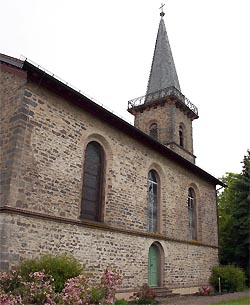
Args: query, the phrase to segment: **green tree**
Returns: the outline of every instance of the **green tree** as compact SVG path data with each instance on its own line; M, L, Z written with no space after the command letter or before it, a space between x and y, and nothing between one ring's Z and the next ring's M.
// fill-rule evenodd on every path
M228 173L221 180L229 186L218 196L219 212L220 236L220 247L221 245L220 260L221 264L235 264L244 269L249 281L249 262L250 240L250 216L249 212L250 202L250 152L248 149L246 157L244 156L242 172L240 174Z
M228 186L218 197L218 202L219 224L220 250L220 263L223 265L231 264L234 263L235 249L234 233L232 229L234 221L233 213L235 201L236 201L235 196L234 186L236 182L239 177L239 174L230 173L226 173L226 175L221 178L222 182Z

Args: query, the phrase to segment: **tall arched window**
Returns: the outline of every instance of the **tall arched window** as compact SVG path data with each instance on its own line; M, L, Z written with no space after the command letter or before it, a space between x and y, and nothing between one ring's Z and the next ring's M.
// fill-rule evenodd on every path
M189 227L189 239L191 240L195 240L196 238L196 221L195 204L196 206L195 198L195 194L193 189L191 188L189 188L188 193L188 209Z
M150 125L149 131L149 135L155 139L158 140L158 128L156 123L154 123Z
M179 145L182 147L184 147L184 139L183 128L180 124L179 129Z
M83 179L83 184L81 210L81 218L90 220L99 221L101 220L102 206L103 173L104 163L104 155L103 150L99 143L93 141L88 144L86 148L85 157Z
M158 186L157 175L155 171L151 170L148 175L148 180L147 187L148 185L147 194L147 219L148 231L151 232L157 232L158 228L158 222L157 224L158 214Z

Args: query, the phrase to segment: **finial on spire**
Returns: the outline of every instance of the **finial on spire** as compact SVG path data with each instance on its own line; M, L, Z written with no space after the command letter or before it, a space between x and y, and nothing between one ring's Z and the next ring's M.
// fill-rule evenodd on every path
M163 19L163 17L165 14L163 10L163 7L166 5L162 3L159 9L161 9L161 11L160 15Z

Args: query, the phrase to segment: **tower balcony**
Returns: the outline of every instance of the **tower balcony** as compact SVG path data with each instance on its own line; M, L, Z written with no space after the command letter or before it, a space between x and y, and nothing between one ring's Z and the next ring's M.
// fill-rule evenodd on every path
M134 99L128 101L128 109L126 110L132 114L138 111L143 111L145 108L158 105L168 100L169 100L175 103L176 107L177 107L187 112L189 116L193 119L197 119L198 117L198 108L193 104L177 89L173 86L170 86L165 88Z

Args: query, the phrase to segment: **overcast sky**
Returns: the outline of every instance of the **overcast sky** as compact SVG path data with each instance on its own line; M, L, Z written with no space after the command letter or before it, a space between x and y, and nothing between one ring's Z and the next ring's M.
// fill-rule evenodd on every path
M0 0L1 7L0 30L0 52L18 58L22 55L50 71L81 90L89 96L133 124L133 117L127 111L127 101L145 94L160 17L160 9L161 1L149 0L102 0ZM227 172L240 172L242 167L241 161L250 145L250 40L250 0L166 0L165 5L165 22L182 92L199 110L199 119L193 122L194 153L197 157L196 164L218 178Z

